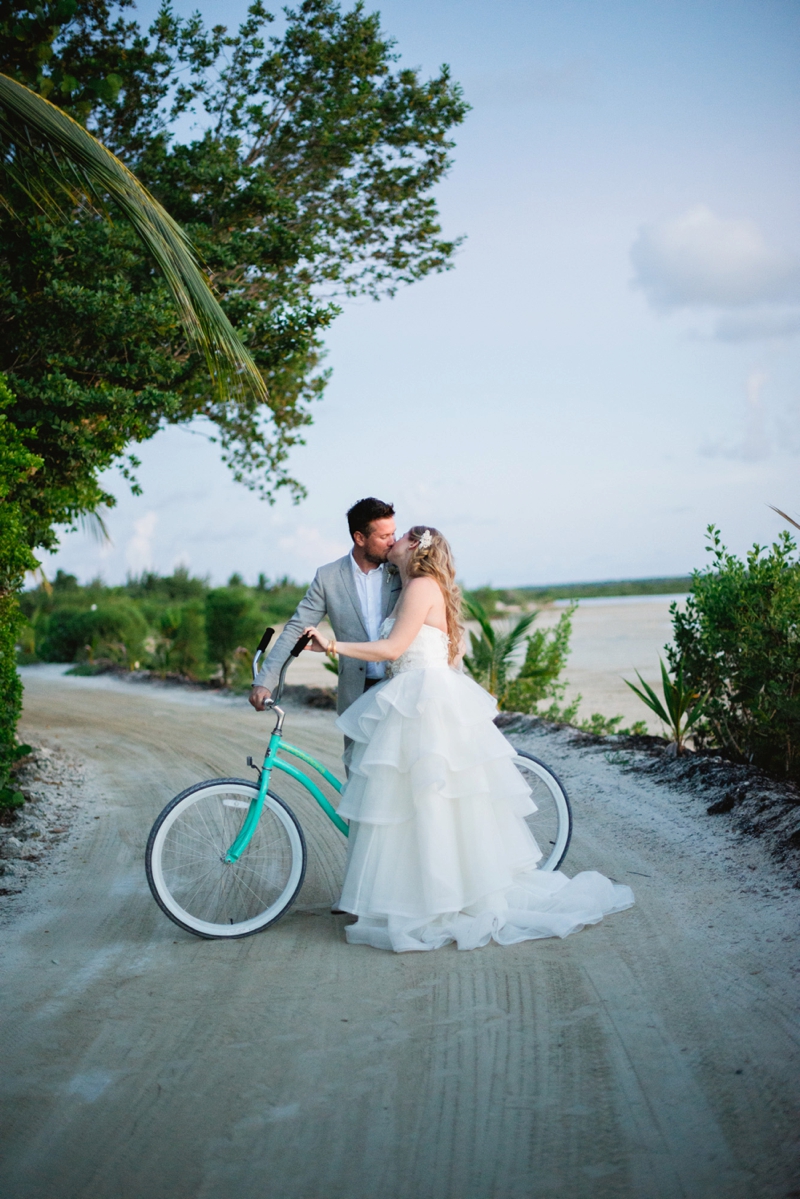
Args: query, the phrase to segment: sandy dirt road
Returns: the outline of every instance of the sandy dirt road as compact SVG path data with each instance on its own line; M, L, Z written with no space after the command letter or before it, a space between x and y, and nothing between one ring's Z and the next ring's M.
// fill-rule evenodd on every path
M197 940L168 923L148 895L142 861L148 827L169 796L203 776L247 775L243 757L260 750L266 723L243 705L90 680L59 680L33 672L26 680L25 736L67 744L89 763L88 813L48 876L35 880L0 930L2 953L2 1195L12 1199L332 1199L782 1199L797 1194L798 1033L789 936L797 928L798 894L773 872L757 843L742 846L698 813L697 801L624 775L600 754L580 753L558 734L528 736L525 742L562 772L575 802L576 834L567 872L592 866L634 886L638 906L568 939L460 953L454 949L397 956L345 945L342 919L327 912L343 868L342 840L305 802L297 805L309 838L310 871L297 909L267 933L230 944ZM297 712L287 722L288 735L336 766L340 746L329 713Z

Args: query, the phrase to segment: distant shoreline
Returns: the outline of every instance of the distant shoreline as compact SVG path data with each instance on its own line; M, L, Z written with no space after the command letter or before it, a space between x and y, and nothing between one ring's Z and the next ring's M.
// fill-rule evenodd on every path
M467 590L470 596L490 595L498 597L508 597L505 602L544 602L587 598L650 596L668 597L685 596L690 591L692 578L688 575L628 580L608 580L589 582L496 588L489 586Z
M680 602L686 600L688 592L674 592L670 593L647 593L620 595L584 596L552 600L554 607L566 607L572 602L576 601L586 606L609 606L641 603Z

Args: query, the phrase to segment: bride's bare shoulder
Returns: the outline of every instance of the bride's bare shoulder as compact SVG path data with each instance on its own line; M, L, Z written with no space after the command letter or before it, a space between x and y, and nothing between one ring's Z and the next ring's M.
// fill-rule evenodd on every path
M432 599L441 594L441 590L438 584L434 579L423 576L418 576L411 579L406 583L405 590L408 594L412 594L420 597L424 597L428 596Z
M405 602L411 606L417 613L424 614L423 619L429 621L432 615L439 616L444 609L444 597L440 586L434 579L423 576L418 576L408 581L404 589L407 597Z

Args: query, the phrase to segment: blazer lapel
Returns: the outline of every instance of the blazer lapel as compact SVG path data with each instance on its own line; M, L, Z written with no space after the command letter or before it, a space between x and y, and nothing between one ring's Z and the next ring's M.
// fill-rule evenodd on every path
M388 564L384 566L381 597L381 615L384 620L392 611L402 587L401 580L398 572L391 569Z
M356 615L363 630L365 641L369 641L369 635L364 620L353 575L352 563L349 554L342 560L341 575L343 586L353 606Z

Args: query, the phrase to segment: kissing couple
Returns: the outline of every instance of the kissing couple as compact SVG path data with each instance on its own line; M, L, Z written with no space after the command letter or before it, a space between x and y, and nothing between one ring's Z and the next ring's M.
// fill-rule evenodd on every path
M260 711L276 684L284 661L302 633L310 633L309 651L326 653L338 661L337 726L344 734L347 780L337 812L350 823L347 866L339 907L358 918L345 929L347 941L393 951L432 950L454 941L461 950L568 934L634 904L633 891L589 870L573 877L536 869L543 855L524 818L536 811L526 782L514 764L515 750L494 724L496 700L461 670L465 647L460 595L451 548L442 533L430 525L415 525L397 540L393 505L368 496L346 513L353 545L350 554L319 569L309 589L263 665L251 692L250 703ZM317 627L326 615L335 635L328 640Z

